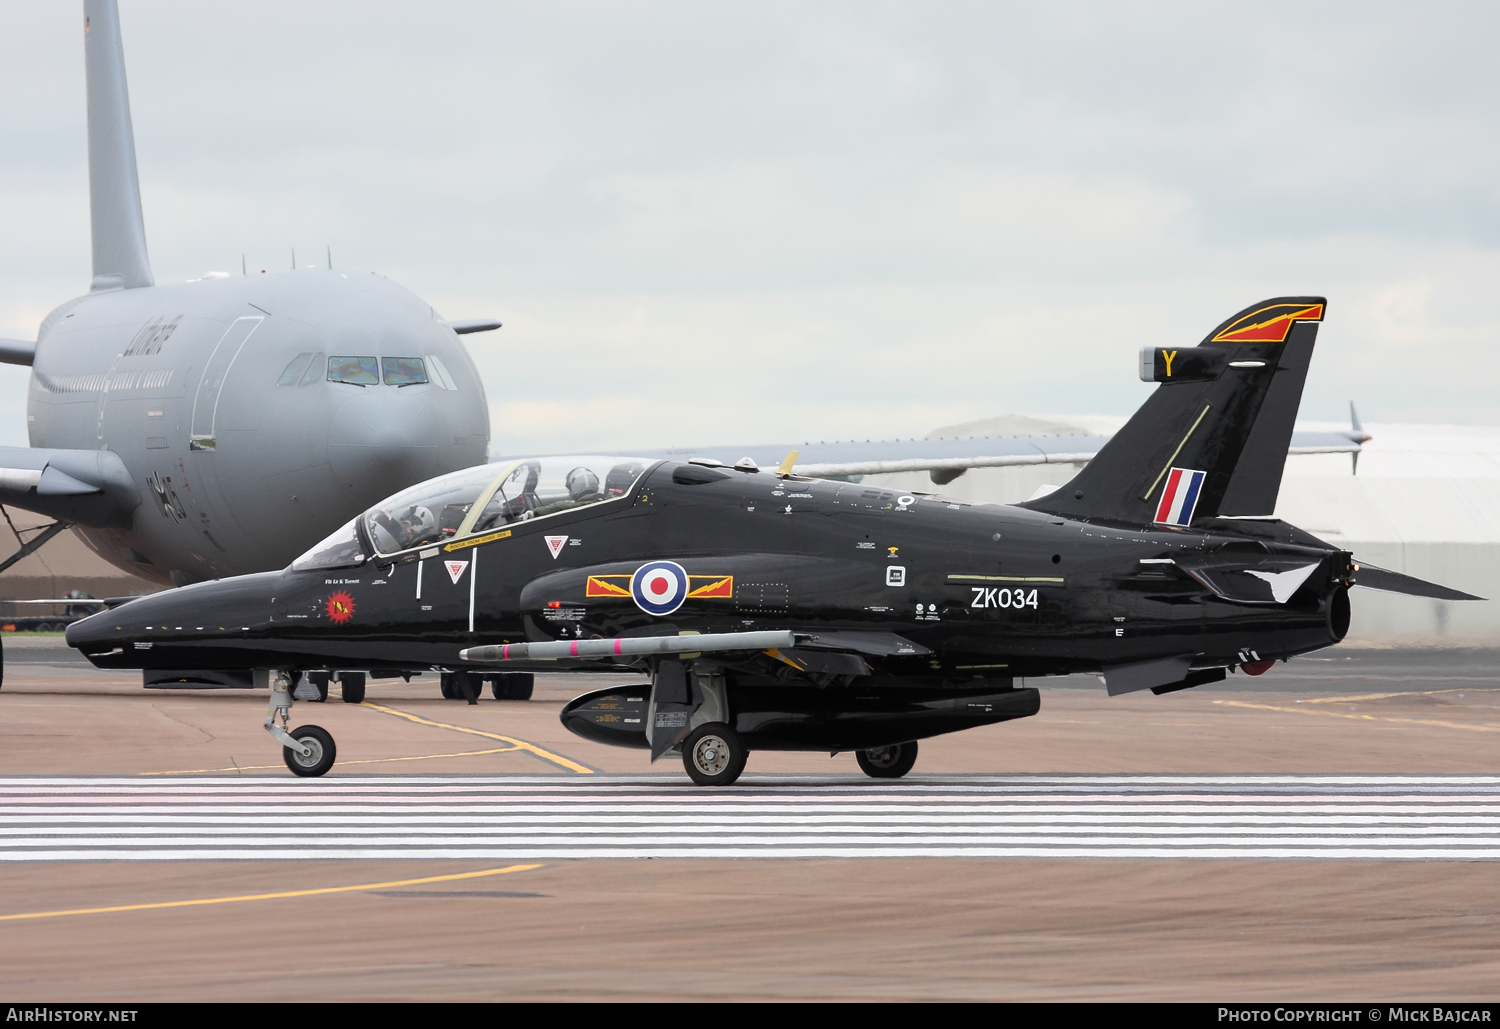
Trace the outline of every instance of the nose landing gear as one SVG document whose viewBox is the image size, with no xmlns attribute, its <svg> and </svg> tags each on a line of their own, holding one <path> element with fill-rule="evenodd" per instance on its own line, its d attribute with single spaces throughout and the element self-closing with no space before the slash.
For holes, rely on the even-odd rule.
<svg viewBox="0 0 1500 1029">
<path fill-rule="evenodd" d="M 289 769 L 300 777 L 317 777 L 323 775 L 333 766 L 336 755 L 334 740 L 326 730 L 314 725 L 301 726 L 289 732 L 287 728 L 293 699 L 291 691 L 292 677 L 284 671 L 275 671 L 270 674 L 270 704 L 264 727 L 283 747 L 284 758 Z"/>
</svg>

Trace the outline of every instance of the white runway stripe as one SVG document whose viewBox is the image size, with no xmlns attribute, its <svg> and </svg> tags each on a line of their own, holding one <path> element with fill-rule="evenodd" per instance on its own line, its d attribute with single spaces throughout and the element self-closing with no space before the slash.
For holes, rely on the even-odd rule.
<svg viewBox="0 0 1500 1029">
<path fill-rule="evenodd" d="M 917 776 L 899 783 L 797 776 L 752 776 L 723 791 L 696 789 L 674 774 L 654 776 L 346 777 L 302 781 L 291 777 L 159 779 L 0 778 L 0 861 L 421 858 L 490 860 L 655 857 L 987 857 L 1500 860 L 1500 776 Z"/>
</svg>

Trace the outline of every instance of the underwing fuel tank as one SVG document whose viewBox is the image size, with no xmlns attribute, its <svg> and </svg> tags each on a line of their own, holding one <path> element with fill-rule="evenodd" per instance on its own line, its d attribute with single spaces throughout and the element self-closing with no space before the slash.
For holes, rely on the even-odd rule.
<svg viewBox="0 0 1500 1029">
<path fill-rule="evenodd" d="M 734 728 L 750 748 L 761 750 L 840 751 L 883 747 L 1038 714 L 1041 696 L 1036 688 L 959 690 L 864 684 L 812 694 L 798 687 L 731 689 L 729 695 Z M 578 736 L 603 744 L 638 749 L 651 749 L 647 733 L 651 684 L 632 687 L 611 687 L 584 694 L 563 707 L 560 717 L 564 726 Z"/>
</svg>

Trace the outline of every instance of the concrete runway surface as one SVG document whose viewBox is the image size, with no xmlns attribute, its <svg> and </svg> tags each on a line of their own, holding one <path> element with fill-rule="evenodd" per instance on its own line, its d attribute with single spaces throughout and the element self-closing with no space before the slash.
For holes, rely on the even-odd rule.
<svg viewBox="0 0 1500 1029">
<path fill-rule="evenodd" d="M 137 677 L 94 671 L 56 641 L 9 639 L 0 707 L 0 985 L 25 1001 L 219 999 L 898 999 L 1495 1000 L 1500 981 L 1500 652 L 1336 650 L 1207 689 L 1111 699 L 1088 677 L 1045 683 L 1040 716 L 923 742 L 916 772 L 896 784 L 864 779 L 849 756 L 754 753 L 742 786 L 716 791 L 691 788 L 678 763 L 585 743 L 557 724 L 560 703 L 608 678 L 544 676 L 532 702 L 443 702 L 433 680 L 372 684 L 366 705 L 298 703 L 292 721 L 325 725 L 338 740 L 340 763 L 324 781 L 294 780 L 263 730 L 263 692 L 142 690 Z"/>
</svg>

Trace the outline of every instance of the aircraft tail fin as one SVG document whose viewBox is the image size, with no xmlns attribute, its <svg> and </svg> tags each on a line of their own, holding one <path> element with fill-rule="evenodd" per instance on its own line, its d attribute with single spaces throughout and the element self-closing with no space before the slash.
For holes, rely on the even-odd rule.
<svg viewBox="0 0 1500 1029">
<path fill-rule="evenodd" d="M 1149 347 L 1142 351 L 1141 378 L 1161 383 L 1149 399 L 1083 470 L 1063 488 L 1019 506 L 1066 516 L 1185 526 L 1197 518 L 1272 514 L 1275 506 L 1292 429 L 1326 300 L 1319 297 L 1282 297 L 1255 304 L 1224 321 L 1195 348 Z"/>
<path fill-rule="evenodd" d="M 84 0 L 85 43 L 93 268 L 92 291 L 151 286 L 154 282 L 148 260 L 118 11 L 116 0 Z"/>
</svg>

